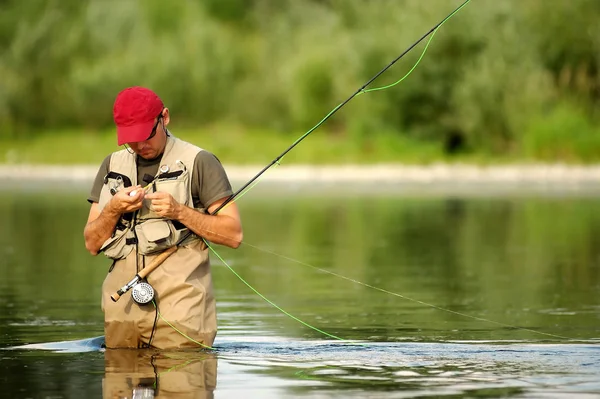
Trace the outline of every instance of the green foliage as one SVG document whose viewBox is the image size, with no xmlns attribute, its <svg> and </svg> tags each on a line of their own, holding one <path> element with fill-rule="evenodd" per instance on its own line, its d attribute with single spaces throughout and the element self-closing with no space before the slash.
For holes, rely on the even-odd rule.
<svg viewBox="0 0 600 399">
<path fill-rule="evenodd" d="M 600 126 L 592 124 L 579 107 L 570 103 L 560 104 L 545 115 L 540 115 L 530 122 L 530 128 L 523 137 L 522 144 L 524 154 L 528 157 L 545 160 L 561 159 L 568 161 L 579 159 L 586 161 L 595 161 L 600 151 Z"/>
<path fill-rule="evenodd" d="M 453 9 L 459 1 L 420 0 L 364 2 L 360 0 L 294 1 L 245 0 L 164 2 L 156 0 L 83 0 L 79 1 L 35 0 L 24 2 L 9 0 L 0 4 L 0 139 L 35 137 L 35 131 L 72 128 L 98 132 L 111 126 L 111 106 L 118 91 L 130 85 L 146 85 L 156 90 L 167 103 L 178 126 L 206 127 L 215 124 L 234 124 L 248 131 L 260 129 L 294 134 L 308 130 Z M 591 161 L 599 158 L 583 144 L 570 143 L 573 118 L 590 128 L 598 123 L 600 95 L 600 3 L 594 0 L 579 0 L 549 4 L 541 0 L 508 0 L 500 2 L 473 1 L 440 28 L 419 67 L 399 86 L 358 97 L 323 126 L 324 133 L 350 140 L 367 153 L 376 135 L 406 137 L 428 151 L 431 145 L 448 154 L 465 153 L 553 160 Z M 413 66 L 424 47 L 423 42 L 369 87 L 382 86 L 398 80 Z M 548 118 L 568 124 L 553 126 L 555 142 L 569 149 L 545 148 Z M 577 106 L 562 106 L 570 98 Z M 549 115 L 549 110 L 558 110 L 559 116 Z"/>
</svg>

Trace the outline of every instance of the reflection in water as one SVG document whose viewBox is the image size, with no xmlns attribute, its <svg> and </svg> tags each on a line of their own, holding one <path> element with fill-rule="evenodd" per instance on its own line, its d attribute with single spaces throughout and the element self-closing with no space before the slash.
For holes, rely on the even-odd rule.
<svg viewBox="0 0 600 399">
<path fill-rule="evenodd" d="M 134 391 L 164 397 L 262 397 L 316 396 L 323 397 L 416 397 L 449 395 L 537 397 L 600 393 L 600 355 L 598 314 L 600 309 L 600 202 L 593 198 L 558 197 L 516 198 L 403 197 L 399 195 L 300 193 L 285 198 L 248 195 L 239 204 L 245 219 L 245 245 L 236 250 L 217 249 L 226 261 L 259 292 L 295 316 L 327 332 L 346 339 L 368 342 L 367 347 L 325 342 L 323 335 L 283 315 L 248 288 L 214 256 L 213 263 L 220 325 L 215 354 L 196 352 L 99 352 L 96 339 L 60 349 L 64 341 L 103 335 L 103 316 L 99 307 L 100 287 L 110 264 L 104 257 L 92 257 L 84 250 L 81 232 L 90 206 L 85 201 L 87 186 L 78 193 L 70 191 L 3 191 L 0 186 L 0 348 L 33 343 L 54 343 L 48 351 L 28 350 L 0 351 L 0 397 L 133 397 Z M 420 301 L 409 301 L 323 272 L 331 272 Z"/>
<path fill-rule="evenodd" d="M 34 346 L 48 351 L 22 352 L 23 348 L 13 352 L 0 352 L 0 360 L 14 357 L 13 367 L 6 371 L 0 361 L 0 380 L 22 360 L 31 365 L 26 378 L 15 373 L 9 386 L 1 392 L 8 397 L 38 397 L 37 393 L 43 393 L 45 397 L 61 398 L 80 397 L 133 398 L 171 397 L 176 398 L 249 397 L 297 397 L 310 394 L 321 398 L 346 397 L 376 397 L 386 398 L 437 397 L 450 395 L 476 397 L 539 397 L 543 396 L 587 398 L 600 391 L 600 347 L 597 340 L 553 344 L 537 342 L 505 342 L 394 343 L 311 341 L 297 339 L 233 337 L 216 341 L 217 352 L 188 351 L 114 350 L 99 352 L 99 338 Z M 53 351 L 70 352 L 66 349 L 84 351 L 85 353 L 62 353 L 57 356 Z M 219 385 L 217 389 L 217 358 L 219 366 Z M 21 387 L 18 381 L 27 381 Z"/>
<path fill-rule="evenodd" d="M 215 354 L 202 352 L 137 350 L 107 349 L 105 353 L 105 375 L 102 382 L 103 398 L 213 398 L 217 380 L 217 359 Z"/>
</svg>

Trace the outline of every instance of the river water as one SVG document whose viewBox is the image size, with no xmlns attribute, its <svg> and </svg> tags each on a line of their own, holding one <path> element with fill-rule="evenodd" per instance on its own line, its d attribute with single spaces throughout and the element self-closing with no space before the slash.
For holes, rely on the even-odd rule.
<svg viewBox="0 0 600 399">
<path fill-rule="evenodd" d="M 474 186 L 472 192 L 451 193 L 355 186 L 350 190 L 323 186 L 317 188 L 260 186 L 239 200 L 246 240 L 238 250 L 215 247 L 223 261 L 212 255 L 220 328 L 214 351 L 102 350 L 103 320 L 99 305 L 100 287 L 110 262 L 101 256 L 91 257 L 83 247 L 82 229 L 87 216 L 86 184 L 12 183 L 0 186 L 0 398 L 132 397 L 143 392 L 154 397 L 281 398 L 369 397 L 374 398 L 434 397 L 600 397 L 600 201 L 595 193 L 512 191 L 490 194 Z"/>
</svg>

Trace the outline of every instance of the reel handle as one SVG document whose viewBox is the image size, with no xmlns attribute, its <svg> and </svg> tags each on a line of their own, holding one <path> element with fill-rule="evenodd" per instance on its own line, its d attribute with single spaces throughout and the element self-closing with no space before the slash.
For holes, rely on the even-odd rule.
<svg viewBox="0 0 600 399">
<path fill-rule="evenodd" d="M 177 250 L 178 246 L 172 246 L 155 257 L 150 264 L 143 269 L 136 275 L 132 281 L 125 286 L 120 289 L 115 293 L 111 295 L 112 302 L 117 302 L 123 294 L 130 290 L 136 283 L 143 279 L 151 272 L 155 269 L 161 264 L 173 253 Z"/>
</svg>

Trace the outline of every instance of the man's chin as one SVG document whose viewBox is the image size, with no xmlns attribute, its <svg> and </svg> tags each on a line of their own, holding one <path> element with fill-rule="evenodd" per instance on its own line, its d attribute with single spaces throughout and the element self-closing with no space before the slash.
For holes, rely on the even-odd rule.
<svg viewBox="0 0 600 399">
<path fill-rule="evenodd" d="M 156 158 L 156 154 L 154 152 L 150 151 L 145 151 L 143 152 L 138 152 L 137 155 L 146 160 L 151 160 Z"/>
</svg>

